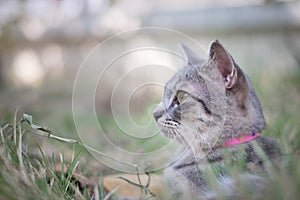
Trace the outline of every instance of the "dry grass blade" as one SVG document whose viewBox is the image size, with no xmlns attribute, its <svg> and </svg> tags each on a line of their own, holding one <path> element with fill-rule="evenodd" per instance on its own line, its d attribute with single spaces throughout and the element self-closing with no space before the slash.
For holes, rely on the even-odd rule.
<svg viewBox="0 0 300 200">
<path fill-rule="evenodd" d="M 120 187 L 121 186 L 118 186 L 116 187 L 107 194 L 103 199 L 103 200 L 107 200 L 111 197 L 117 192 Z"/>
</svg>

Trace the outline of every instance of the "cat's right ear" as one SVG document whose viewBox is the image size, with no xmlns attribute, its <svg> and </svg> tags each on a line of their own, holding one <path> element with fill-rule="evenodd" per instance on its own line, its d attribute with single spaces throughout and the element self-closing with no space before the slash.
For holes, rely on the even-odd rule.
<svg viewBox="0 0 300 200">
<path fill-rule="evenodd" d="M 237 82 L 237 69 L 235 65 L 235 63 L 233 59 L 226 49 L 220 44 L 218 40 L 212 42 L 210 47 L 209 56 L 213 61 L 216 65 L 218 69 L 221 74 L 226 88 L 229 89 L 233 88 L 233 87 Z"/>
</svg>

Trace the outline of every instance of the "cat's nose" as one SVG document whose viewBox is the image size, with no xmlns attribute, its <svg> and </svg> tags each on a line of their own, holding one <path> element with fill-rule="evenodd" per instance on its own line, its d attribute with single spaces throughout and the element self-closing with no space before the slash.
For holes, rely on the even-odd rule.
<svg viewBox="0 0 300 200">
<path fill-rule="evenodd" d="M 159 104 L 153 112 L 153 117 L 154 117 L 156 121 L 163 116 L 164 110 L 163 112 L 163 108 L 162 110 Z"/>
</svg>

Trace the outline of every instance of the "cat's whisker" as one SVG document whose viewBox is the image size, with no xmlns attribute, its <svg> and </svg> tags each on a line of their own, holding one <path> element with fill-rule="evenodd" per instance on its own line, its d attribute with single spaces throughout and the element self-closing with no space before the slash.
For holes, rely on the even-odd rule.
<svg viewBox="0 0 300 200">
<path fill-rule="evenodd" d="M 170 138 L 172 134 L 171 129 L 168 128 L 167 130 L 167 134 Z"/>
<path fill-rule="evenodd" d="M 186 146 L 189 147 L 193 146 L 193 145 L 197 140 L 196 136 L 197 138 L 197 132 L 191 128 L 190 128 L 187 126 L 183 124 L 182 125 L 181 123 L 184 134 L 180 134 L 179 130 L 175 130 L 179 133 L 178 134 L 182 136 L 182 138 L 184 138 Z"/>
<path fill-rule="evenodd" d="M 173 133 L 183 142 L 181 143 L 185 145 L 183 146 L 189 147 L 189 143 L 188 142 L 184 137 L 184 136 L 181 135 L 178 130 L 174 129 L 173 128 Z"/>
</svg>

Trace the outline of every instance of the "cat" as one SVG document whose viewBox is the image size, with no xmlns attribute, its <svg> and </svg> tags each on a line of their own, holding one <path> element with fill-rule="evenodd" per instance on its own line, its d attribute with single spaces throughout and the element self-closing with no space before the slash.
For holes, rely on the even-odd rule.
<svg viewBox="0 0 300 200">
<path fill-rule="evenodd" d="M 183 144 L 185 150 L 178 153 L 176 157 L 164 171 L 163 177 L 168 188 L 166 199 L 216 199 L 220 198 L 227 199 L 240 199 L 244 197 L 246 190 L 251 199 L 259 199 L 263 197 L 263 191 L 267 186 L 268 181 L 267 177 L 280 168 L 281 152 L 277 144 L 273 139 L 261 136 L 260 133 L 266 126 L 260 102 L 251 83 L 249 78 L 238 65 L 222 44 L 217 40 L 211 43 L 209 50 L 209 55 L 207 60 L 199 58 L 187 47 L 183 45 L 187 61 L 184 67 L 167 82 L 162 100 L 154 110 L 153 115 L 159 128 L 163 134 L 170 138 L 175 138 Z"/>
</svg>

